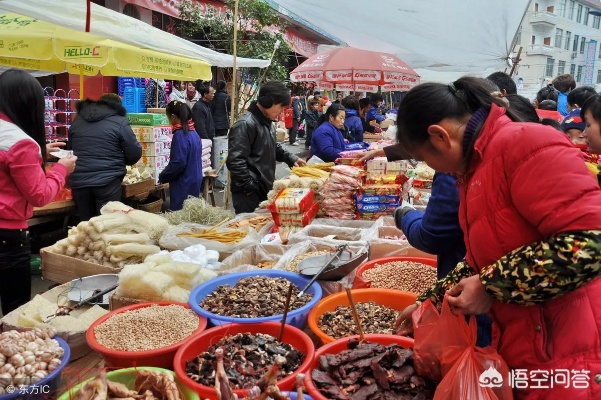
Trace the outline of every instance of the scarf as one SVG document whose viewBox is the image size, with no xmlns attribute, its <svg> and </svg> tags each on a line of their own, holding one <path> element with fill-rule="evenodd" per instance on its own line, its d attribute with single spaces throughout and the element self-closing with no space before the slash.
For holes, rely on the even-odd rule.
<svg viewBox="0 0 601 400">
<path fill-rule="evenodd" d="M 191 89 L 193 90 L 186 89 L 186 93 L 188 101 L 192 101 L 196 96 L 197 92 L 196 89 Z"/>
<path fill-rule="evenodd" d="M 183 126 L 181 123 L 177 123 L 173 125 L 172 126 L 172 131 L 174 132 L 177 130 L 183 130 Z M 189 120 L 188 121 L 188 129 L 189 131 L 193 131 L 195 130 L 195 126 L 193 120 L 191 119 Z"/>
</svg>

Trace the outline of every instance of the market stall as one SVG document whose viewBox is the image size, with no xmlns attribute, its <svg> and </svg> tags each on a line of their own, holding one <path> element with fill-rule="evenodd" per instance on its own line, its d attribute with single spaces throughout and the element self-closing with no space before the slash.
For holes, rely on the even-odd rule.
<svg viewBox="0 0 601 400">
<path fill-rule="evenodd" d="M 276 181 L 263 210 L 236 216 L 222 208 L 210 206 L 202 198 L 189 198 L 181 211 L 159 215 L 137 210 L 120 203 L 108 203 L 100 216 L 71 228 L 67 238 L 42 251 L 44 277 L 64 284 L 1 320 L 3 331 L 53 328 L 43 317 L 75 307 L 70 297 L 88 279 L 112 275 L 118 284 L 109 288 L 99 307 L 84 299 L 85 307 L 57 318 L 67 318 L 72 326 L 59 334 L 71 349 L 71 363 L 63 365 L 63 379 L 56 394 L 68 399 L 97 387 L 106 388 L 108 400 L 117 396 L 114 381 L 126 384 L 119 389 L 135 395 L 143 392 L 142 378 L 174 383 L 179 397 L 165 397 L 168 389 L 157 383 L 156 398 L 205 398 L 231 400 L 234 393 L 245 399 L 252 393 L 269 393 L 272 399 L 286 398 L 288 391 L 303 399 L 334 399 L 376 391 L 431 398 L 443 377 L 426 368 L 424 353 L 417 353 L 419 338 L 396 336 L 393 327 L 398 313 L 436 280 L 436 257 L 412 248 L 390 215 L 403 199 L 426 205 L 433 172 L 422 164 L 393 163 L 377 158 L 364 163 L 357 162 L 361 150 L 351 150 L 333 163 L 312 162 L 306 167 L 292 169 L 290 177 Z M 366 356 L 350 357 L 355 354 L 370 354 L 359 378 L 343 382 L 331 365 L 350 365 Z M 383 371 L 391 374 L 404 372 L 385 383 L 378 378 Z M 251 358 L 260 368 L 244 367 Z M 504 369 L 502 360 L 495 358 L 500 372 Z M 362 343 L 349 340 L 359 334 Z M 446 381 L 445 390 L 454 386 Z"/>
</svg>

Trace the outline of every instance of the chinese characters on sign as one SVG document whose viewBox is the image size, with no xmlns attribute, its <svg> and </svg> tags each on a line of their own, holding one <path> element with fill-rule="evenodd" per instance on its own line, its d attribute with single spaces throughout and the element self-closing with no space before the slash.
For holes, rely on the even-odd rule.
<svg viewBox="0 0 601 400">
<path fill-rule="evenodd" d="M 543 389 L 564 388 L 587 389 L 590 384 L 590 371 L 586 370 L 563 369 L 547 370 L 534 370 L 518 369 L 510 370 L 507 380 L 504 380 L 502 376 L 494 367 L 490 367 L 480 375 L 479 382 L 480 386 L 492 388 L 501 387 L 504 383 L 514 389 Z"/>
</svg>

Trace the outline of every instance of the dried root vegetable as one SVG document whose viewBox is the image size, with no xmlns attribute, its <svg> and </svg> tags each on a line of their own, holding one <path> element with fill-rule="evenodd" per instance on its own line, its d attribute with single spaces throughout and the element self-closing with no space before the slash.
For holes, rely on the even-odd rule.
<svg viewBox="0 0 601 400">
<path fill-rule="evenodd" d="M 257 217 L 253 217 L 249 219 L 244 219 L 228 224 L 227 227 L 230 228 L 237 229 L 250 227 L 258 231 L 266 225 L 271 222 L 273 222 L 273 218 L 269 216 L 259 216 Z"/>
<path fill-rule="evenodd" d="M 219 241 L 217 242 L 228 244 L 234 244 L 239 242 L 245 238 L 247 234 L 247 232 L 237 230 L 223 231 L 218 231 L 209 229 L 207 230 L 202 230 L 198 232 L 181 233 L 176 236 L 181 237 L 190 237 L 208 240 Z"/>
</svg>

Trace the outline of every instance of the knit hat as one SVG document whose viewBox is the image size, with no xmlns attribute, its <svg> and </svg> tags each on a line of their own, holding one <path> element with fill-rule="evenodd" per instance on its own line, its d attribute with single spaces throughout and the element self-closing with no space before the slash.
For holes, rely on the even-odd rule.
<svg viewBox="0 0 601 400">
<path fill-rule="evenodd" d="M 570 129 L 576 129 L 584 131 L 586 125 L 580 115 L 581 111 L 580 107 L 570 111 L 561 124 L 562 128 L 565 132 Z"/>
</svg>

